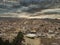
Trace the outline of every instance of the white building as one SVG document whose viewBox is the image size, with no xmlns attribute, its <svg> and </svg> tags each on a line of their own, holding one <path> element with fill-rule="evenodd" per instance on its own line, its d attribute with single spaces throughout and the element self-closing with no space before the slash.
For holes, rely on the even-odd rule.
<svg viewBox="0 0 60 45">
<path fill-rule="evenodd" d="M 34 34 L 28 34 L 25 36 L 30 37 L 36 37 L 38 35 Z"/>
</svg>

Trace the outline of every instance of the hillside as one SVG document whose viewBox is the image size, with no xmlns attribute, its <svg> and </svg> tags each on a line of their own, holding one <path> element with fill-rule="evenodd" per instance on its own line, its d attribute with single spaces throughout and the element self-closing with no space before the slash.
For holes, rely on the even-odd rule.
<svg viewBox="0 0 60 45">
<path fill-rule="evenodd" d="M 60 20 L 54 19 L 32 19 L 18 18 L 0 18 L 0 37 L 4 38 L 3 39 L 3 40 L 7 40 L 6 39 L 11 41 L 11 40 L 15 38 L 13 37 L 16 37 L 19 31 L 23 31 L 21 32 L 25 33 L 29 31 L 36 31 L 36 33 L 40 33 L 42 31 L 44 33 L 48 33 L 49 30 L 51 30 L 55 32 L 58 32 L 59 34 L 60 30 Z M 48 27 L 48 28 L 47 29 L 47 27 Z M 55 33 L 54 32 L 54 34 L 55 34 Z"/>
</svg>

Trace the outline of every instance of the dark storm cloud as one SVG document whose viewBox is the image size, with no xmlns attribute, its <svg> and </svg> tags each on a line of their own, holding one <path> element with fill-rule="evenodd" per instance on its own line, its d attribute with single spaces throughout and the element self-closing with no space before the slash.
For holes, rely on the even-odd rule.
<svg viewBox="0 0 60 45">
<path fill-rule="evenodd" d="M 0 2 L 0 8 L 5 9 L 2 11 L 9 12 L 27 12 L 31 13 L 39 11 L 43 9 L 51 8 L 49 7 L 52 6 L 56 0 L 19 0 L 16 2 L 7 2 L 3 3 L 2 1 L 2 5 Z M 57 2 L 59 2 L 58 0 Z"/>
</svg>

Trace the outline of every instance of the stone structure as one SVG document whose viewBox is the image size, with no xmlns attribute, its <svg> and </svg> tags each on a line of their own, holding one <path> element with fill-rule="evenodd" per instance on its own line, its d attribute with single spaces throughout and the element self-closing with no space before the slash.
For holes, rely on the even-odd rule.
<svg viewBox="0 0 60 45">
<path fill-rule="evenodd" d="M 35 38 L 37 37 L 31 38 L 25 37 L 25 45 L 40 45 L 41 43 L 41 39 L 39 38 Z"/>
</svg>

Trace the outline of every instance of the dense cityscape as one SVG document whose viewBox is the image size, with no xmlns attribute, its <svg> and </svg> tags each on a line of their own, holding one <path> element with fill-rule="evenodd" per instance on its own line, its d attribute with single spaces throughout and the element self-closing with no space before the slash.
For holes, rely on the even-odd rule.
<svg viewBox="0 0 60 45">
<path fill-rule="evenodd" d="M 0 18 L 0 37 L 2 37 L 3 40 L 5 41 L 5 40 L 9 40 L 10 42 L 13 41 L 13 40 L 17 35 L 19 31 L 21 31 L 25 37 L 25 39 L 27 39 L 27 37 L 29 37 L 29 36 L 27 36 L 28 34 L 35 34 L 37 39 L 41 39 L 43 43 L 42 44 L 44 44 L 43 39 L 47 40 L 45 43 L 47 43 L 48 40 L 48 43 L 50 44 L 49 42 L 48 39 L 50 40 L 51 39 L 52 40 L 52 38 L 59 42 L 56 42 L 57 43 L 60 44 L 60 43 L 59 43 L 60 41 L 58 41 L 58 38 L 60 40 L 60 20 L 59 19 L 24 19 L 24 18 Z M 27 42 L 28 43 L 28 41 Z M 53 42 L 51 41 L 53 43 Z M 27 37 L 26 37 L 27 36 Z M 34 37 L 35 38 L 35 37 Z M 41 38 L 42 38 L 42 39 Z M 55 43 L 55 42 L 54 42 Z M 46 45 L 47 45 L 47 44 Z"/>
</svg>

